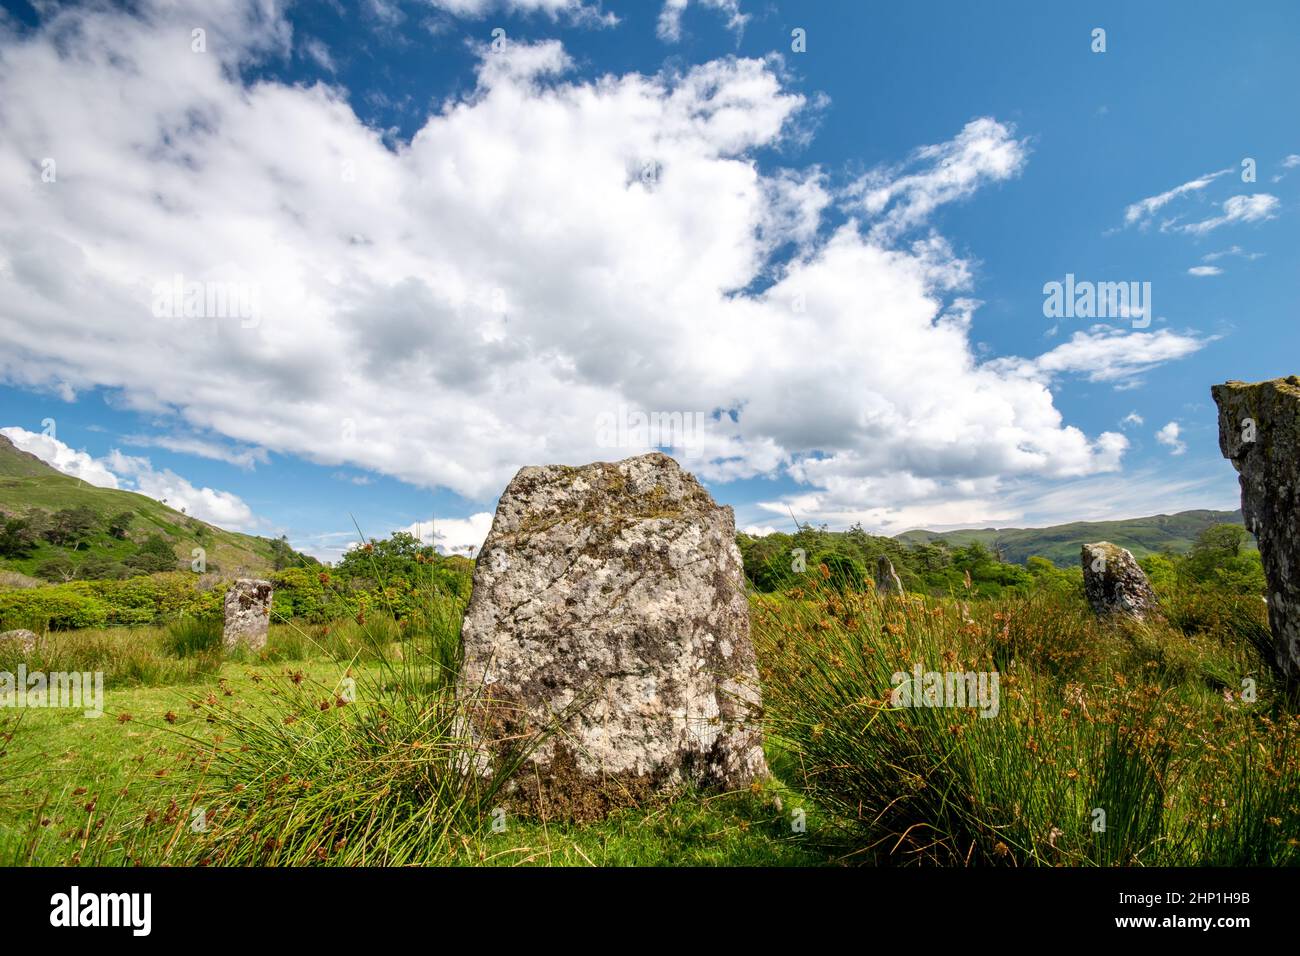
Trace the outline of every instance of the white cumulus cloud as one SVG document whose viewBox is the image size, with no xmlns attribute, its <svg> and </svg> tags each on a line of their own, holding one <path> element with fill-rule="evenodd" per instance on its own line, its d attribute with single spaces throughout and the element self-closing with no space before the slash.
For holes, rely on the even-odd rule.
<svg viewBox="0 0 1300 956">
<path fill-rule="evenodd" d="M 83 451 L 74 450 L 57 438 L 16 427 L 7 427 L 0 430 L 15 446 L 36 456 L 60 471 L 99 487 L 134 491 L 165 503 L 171 508 L 226 529 L 254 532 L 264 524 L 238 495 L 206 487 L 198 487 L 169 469 L 155 470 L 147 458 L 129 456 L 114 448 L 105 458 L 96 458 Z"/>
<path fill-rule="evenodd" d="M 1155 435 L 1157 442 L 1168 447 L 1171 455 L 1181 455 L 1186 451 L 1187 445 L 1180 439 L 1181 427 L 1177 422 L 1171 421 L 1159 429 Z"/>
<path fill-rule="evenodd" d="M 116 489 L 120 487 L 117 477 L 101 462 L 84 451 L 75 450 L 55 437 L 41 433 L 32 432 L 17 426 L 0 428 L 0 433 L 9 438 L 18 449 L 36 456 L 59 471 L 98 487 Z"/>
<path fill-rule="evenodd" d="M 211 4 L 143 0 L 138 15 L 97 6 L 51 8 L 44 27 L 0 38 L 0 379 L 27 387 L 114 388 L 130 409 L 177 413 L 199 433 L 335 467 L 352 467 L 489 501 L 522 464 L 605 460 L 647 450 L 633 441 L 615 451 L 599 440 L 600 420 L 620 408 L 705 415 L 695 472 L 712 481 L 790 473 L 827 513 L 895 508 L 894 518 L 984 502 L 995 515 L 1001 482 L 1106 473 L 1117 468 L 1127 443 L 1117 432 L 1090 436 L 1064 420 L 1050 390 L 1053 377 L 1071 373 L 1121 385 L 1204 344 L 1194 334 L 1085 332 L 1043 355 L 982 360 L 972 345 L 974 268 L 934 233 L 903 241 L 940 206 L 1017 175 L 1028 155 L 1010 125 L 985 116 L 837 195 L 817 168 L 765 170 L 756 159 L 807 135 L 809 102 L 786 87 L 776 59 L 722 58 L 687 69 L 576 79 L 558 41 L 480 48 L 477 78 L 427 117 L 409 142 L 390 145 L 329 85 L 243 84 L 235 67 L 285 50 L 290 33 L 270 3 L 212 0 L 235 29 L 209 35 L 207 55 L 191 52 L 190 26 Z M 253 288 L 261 301 L 256 323 L 214 315 L 156 317 L 153 290 L 177 275 L 211 288 Z M 122 475 L 228 523 L 252 520 L 235 502 L 124 460 Z M 446 546 L 474 539 L 479 529 L 449 527 Z M 42 158 L 57 160 L 57 181 L 42 181 Z M 828 216 L 838 201 L 850 218 Z"/>
</svg>

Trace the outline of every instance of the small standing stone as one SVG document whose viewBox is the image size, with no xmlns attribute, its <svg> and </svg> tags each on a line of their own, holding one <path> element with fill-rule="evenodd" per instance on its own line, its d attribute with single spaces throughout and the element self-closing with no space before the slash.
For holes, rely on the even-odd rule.
<svg viewBox="0 0 1300 956">
<path fill-rule="evenodd" d="M 1239 473 L 1243 519 L 1258 543 L 1268 588 L 1269 622 L 1273 640 L 1275 666 L 1290 682 L 1300 681 L 1300 377 L 1294 376 L 1251 384 L 1236 381 L 1214 386 L 1211 391 L 1218 408 L 1219 442 L 1221 451 Z"/>
<path fill-rule="evenodd" d="M 903 587 L 890 558 L 882 553 L 878 558 L 875 579 L 875 585 L 879 594 L 884 595 L 901 596 L 904 592 Z"/>
<path fill-rule="evenodd" d="M 1107 542 L 1082 545 L 1082 560 L 1085 595 L 1096 615 L 1103 617 L 1118 614 L 1141 621 L 1148 615 L 1159 613 L 1159 603 L 1144 573 L 1130 551 Z"/>
<path fill-rule="evenodd" d="M 24 655 L 29 655 L 35 652 L 39 638 L 33 631 L 26 629 L 16 629 L 0 633 L 0 645 L 16 641 Z"/>
<path fill-rule="evenodd" d="M 235 648 L 242 640 L 253 652 L 261 649 L 266 645 L 269 626 L 273 589 L 271 582 L 255 579 L 238 579 L 227 592 L 224 602 L 224 617 L 223 644 L 228 648 Z"/>
</svg>

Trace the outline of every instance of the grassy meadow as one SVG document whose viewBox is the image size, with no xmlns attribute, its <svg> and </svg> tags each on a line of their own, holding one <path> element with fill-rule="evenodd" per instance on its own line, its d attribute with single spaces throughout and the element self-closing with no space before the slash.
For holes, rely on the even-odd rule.
<svg viewBox="0 0 1300 956">
<path fill-rule="evenodd" d="M 1166 597 L 1167 619 L 1144 624 L 1098 622 L 1073 592 L 1016 593 L 996 600 L 912 596 L 889 598 L 833 586 L 821 568 L 800 587 L 751 597 L 751 621 L 764 687 L 772 781 L 749 792 L 705 795 L 685 792 L 593 825 L 518 818 L 503 810 L 503 781 L 465 775 L 453 689 L 463 597 L 436 592 L 403 619 L 373 612 L 330 622 L 285 621 L 274 624 L 264 651 L 223 653 L 217 621 L 188 615 L 167 626 L 51 631 L 33 655 L 0 647 L 0 671 L 103 671 L 106 715 L 89 720 L 80 711 L 0 708 L 0 864 L 215 865 L 1291 865 L 1300 857 L 1300 716 L 1259 655 L 1268 632 L 1259 598 L 1210 593 Z M 894 707 L 895 676 L 914 668 L 1000 674 L 998 715 L 983 718 L 977 708 Z"/>
</svg>

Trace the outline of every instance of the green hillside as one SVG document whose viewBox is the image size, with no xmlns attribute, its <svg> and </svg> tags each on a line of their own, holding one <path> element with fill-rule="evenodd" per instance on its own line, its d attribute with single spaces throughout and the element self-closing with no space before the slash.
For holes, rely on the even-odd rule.
<svg viewBox="0 0 1300 956">
<path fill-rule="evenodd" d="M 975 541 L 1000 554 L 1003 561 L 1022 564 L 1030 556 L 1048 557 L 1059 567 L 1079 565 L 1082 543 L 1105 540 L 1126 548 L 1139 558 L 1154 552 L 1169 550 L 1181 553 L 1187 551 L 1200 531 L 1217 524 L 1243 524 L 1241 511 L 1192 510 L 1173 514 L 1112 521 L 1078 522 L 1040 528 L 967 529 L 939 532 L 916 530 L 896 535 L 897 540 L 910 544 L 923 544 L 942 539 L 957 548 Z"/>
<path fill-rule="evenodd" d="M 190 567 L 192 548 L 204 548 L 207 570 L 230 575 L 262 573 L 274 567 L 277 553 L 284 555 L 288 546 L 274 540 L 223 530 L 137 493 L 96 487 L 60 472 L 34 456 L 16 448 L 8 438 L 0 434 L 0 571 L 34 575 L 42 570 L 49 581 L 71 577 L 108 577 Z M 170 545 L 172 565 L 165 568 L 168 556 L 159 539 Z"/>
</svg>

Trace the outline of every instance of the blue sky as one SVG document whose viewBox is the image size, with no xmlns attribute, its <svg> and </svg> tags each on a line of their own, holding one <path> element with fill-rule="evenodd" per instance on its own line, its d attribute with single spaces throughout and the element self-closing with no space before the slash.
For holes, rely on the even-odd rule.
<svg viewBox="0 0 1300 956">
<path fill-rule="evenodd" d="M 595 421 L 627 411 L 704 413 L 708 432 L 682 459 L 747 528 L 789 527 L 791 517 L 894 534 L 907 528 L 1038 524 L 1237 505 L 1235 474 L 1218 453 L 1210 384 L 1296 373 L 1300 178 L 1300 30 L 1294 3 L 1008 5 L 706 2 L 598 4 L 581 0 L 456 0 L 275 5 L 270 0 L 41 6 L 6 1 L 0 65 L 0 429 L 73 474 L 163 497 L 221 525 L 278 536 L 328 559 L 355 537 L 414 525 L 448 549 L 480 541 L 500 489 L 521 464 L 623 457 L 642 448 L 602 444 Z M 1151 314 L 1047 318 L 1043 286 L 1070 274 L 1080 281 L 1149 283 Z M 161 316 L 158 284 L 171 277 L 258 290 L 257 316 Z"/>
</svg>

